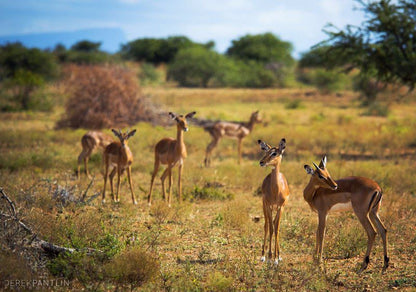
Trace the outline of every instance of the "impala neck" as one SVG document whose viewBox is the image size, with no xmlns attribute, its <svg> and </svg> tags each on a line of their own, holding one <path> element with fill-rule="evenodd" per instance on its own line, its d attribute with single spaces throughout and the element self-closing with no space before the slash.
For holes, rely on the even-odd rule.
<svg viewBox="0 0 416 292">
<path fill-rule="evenodd" d="M 247 122 L 243 124 L 245 124 L 244 126 L 249 129 L 250 133 L 252 131 L 255 123 L 254 118 L 249 118 L 251 119 Z"/>
<path fill-rule="evenodd" d="M 312 202 L 316 192 L 318 189 L 320 187 L 313 182 L 313 178 L 311 178 L 307 186 L 305 187 L 304 192 L 304 197 L 305 201 L 306 201 L 310 204 Z"/>
<path fill-rule="evenodd" d="M 280 165 L 280 161 L 274 165 L 272 165 L 273 168 L 271 174 L 271 181 L 272 187 L 274 187 L 276 188 L 276 192 L 278 192 L 279 186 L 279 181 Z"/>
<path fill-rule="evenodd" d="M 178 125 L 177 126 L 177 139 L 176 148 L 177 152 L 181 153 L 183 148 L 184 148 L 183 133 L 183 132 L 182 128 Z"/>
</svg>

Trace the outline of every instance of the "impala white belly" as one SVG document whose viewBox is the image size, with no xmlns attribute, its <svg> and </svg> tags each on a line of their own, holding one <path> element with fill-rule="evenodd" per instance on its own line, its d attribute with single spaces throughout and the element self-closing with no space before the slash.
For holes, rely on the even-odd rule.
<svg viewBox="0 0 416 292">
<path fill-rule="evenodd" d="M 352 210 L 352 206 L 351 202 L 346 202 L 348 203 L 338 203 L 332 206 L 329 211 L 335 211 L 333 212 L 342 211 L 347 211 Z"/>
</svg>

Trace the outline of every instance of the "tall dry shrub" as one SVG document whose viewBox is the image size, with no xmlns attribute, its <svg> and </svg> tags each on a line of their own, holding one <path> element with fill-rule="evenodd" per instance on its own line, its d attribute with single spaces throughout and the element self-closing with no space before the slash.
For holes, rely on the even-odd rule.
<svg viewBox="0 0 416 292">
<path fill-rule="evenodd" d="M 141 92 L 134 73 L 124 68 L 113 66 L 73 65 L 68 65 L 65 69 L 65 76 L 64 83 L 69 94 L 69 98 L 66 105 L 66 111 L 64 116 L 58 123 L 57 127 L 63 127 L 97 129 L 130 126 L 141 120 L 148 121 L 152 118 L 146 109 L 143 96 Z"/>
</svg>

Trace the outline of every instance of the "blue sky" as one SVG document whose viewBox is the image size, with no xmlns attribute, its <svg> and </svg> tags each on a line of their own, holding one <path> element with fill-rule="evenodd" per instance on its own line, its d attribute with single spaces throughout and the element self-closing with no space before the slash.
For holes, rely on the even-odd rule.
<svg viewBox="0 0 416 292">
<path fill-rule="evenodd" d="M 364 19 L 363 11 L 353 10 L 360 5 L 354 0 L 195 0 L 36 0 L 0 0 L 0 36 L 19 34 L 72 31 L 81 29 L 100 28 L 119 28 L 123 30 L 128 41 L 145 37 L 165 37 L 177 35 L 184 35 L 197 42 L 215 41 L 217 51 L 223 52 L 230 46 L 231 41 L 247 34 L 255 34 L 271 32 L 285 41 L 291 42 L 294 47 L 294 57 L 306 51 L 313 45 L 326 38 L 322 30 L 327 23 L 331 23 L 342 29 L 348 24 L 359 25 Z"/>
</svg>

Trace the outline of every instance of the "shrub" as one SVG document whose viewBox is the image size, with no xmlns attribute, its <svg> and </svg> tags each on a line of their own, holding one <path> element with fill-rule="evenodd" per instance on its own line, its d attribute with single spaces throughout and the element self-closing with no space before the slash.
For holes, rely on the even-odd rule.
<svg viewBox="0 0 416 292">
<path fill-rule="evenodd" d="M 140 67 L 140 71 L 138 75 L 140 81 L 142 86 L 143 85 L 156 84 L 161 83 L 162 79 L 162 75 L 155 67 L 155 66 L 149 63 L 142 63 Z"/>
<path fill-rule="evenodd" d="M 66 112 L 64 117 L 58 123 L 58 127 L 62 127 L 98 129 L 104 128 L 129 126 L 134 124 L 141 120 L 148 121 L 152 119 L 148 111 L 146 111 L 139 87 L 136 81 L 134 73 L 125 69 L 118 67 L 82 66 L 71 65 L 66 67 L 66 74 L 65 85 L 71 95 L 66 105 Z"/>
<path fill-rule="evenodd" d="M 191 191 L 192 199 L 213 200 L 221 200 L 221 201 L 225 200 L 229 200 L 234 198 L 234 194 L 226 192 L 217 188 L 209 187 L 205 186 L 201 188 L 197 186 Z"/>
<path fill-rule="evenodd" d="M 154 258 L 140 248 L 136 247 L 125 251 L 117 256 L 109 263 L 105 267 L 106 274 L 116 285 L 129 286 L 131 290 L 142 285 L 156 277 L 160 269 L 159 264 Z"/>
<path fill-rule="evenodd" d="M 387 117 L 390 112 L 388 104 L 376 101 L 368 105 L 368 106 L 364 112 L 363 115 L 368 116 L 374 116 Z"/>
<path fill-rule="evenodd" d="M 232 290 L 233 279 L 231 277 L 227 277 L 225 276 L 221 273 L 217 271 L 216 271 L 208 275 L 207 286 L 208 290 L 211 291 L 228 291 Z"/>
</svg>

